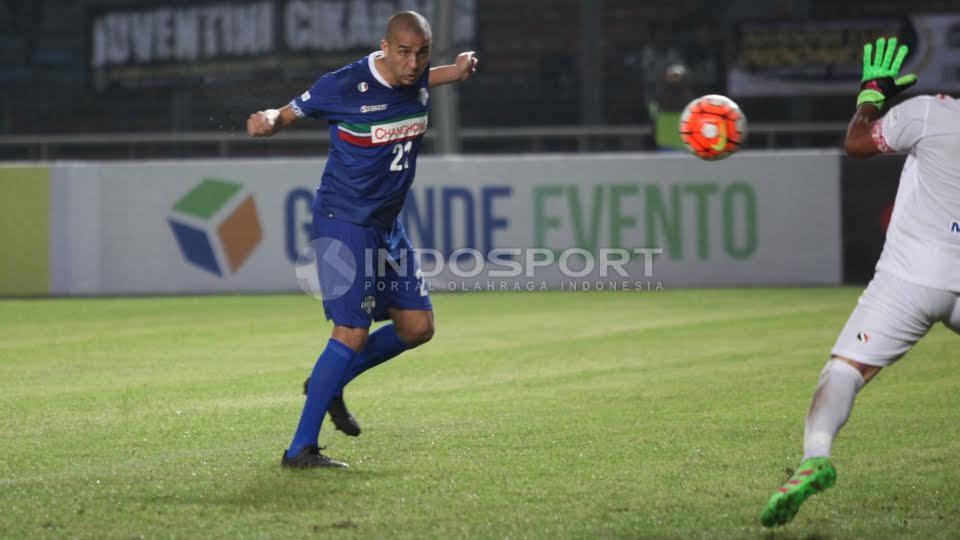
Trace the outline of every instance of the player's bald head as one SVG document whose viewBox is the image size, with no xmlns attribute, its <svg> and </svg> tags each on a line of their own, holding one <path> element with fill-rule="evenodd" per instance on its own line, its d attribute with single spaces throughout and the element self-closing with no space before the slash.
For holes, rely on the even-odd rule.
<svg viewBox="0 0 960 540">
<path fill-rule="evenodd" d="M 386 73 L 385 77 L 389 85 L 408 86 L 414 84 L 429 64 L 431 44 L 431 30 L 429 24 L 424 17 L 413 11 L 404 11 L 395 14 L 389 20 L 384 38 L 380 44 L 382 53 L 377 63 Z"/>
<path fill-rule="evenodd" d="M 428 21 L 421 14 L 411 11 L 403 11 L 395 14 L 388 20 L 387 27 L 384 39 L 389 42 L 393 42 L 398 34 L 406 32 L 422 35 L 427 41 L 431 40 L 432 32 Z"/>
</svg>

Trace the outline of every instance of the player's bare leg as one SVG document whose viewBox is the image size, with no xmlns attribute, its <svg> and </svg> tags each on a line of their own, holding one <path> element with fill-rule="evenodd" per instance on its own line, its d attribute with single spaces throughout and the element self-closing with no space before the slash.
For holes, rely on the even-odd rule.
<svg viewBox="0 0 960 540">
<path fill-rule="evenodd" d="M 331 338 L 336 340 L 348 346 L 355 352 L 359 352 L 363 349 L 369 335 L 369 330 L 365 328 L 358 328 L 336 325 L 333 330 Z"/>
<path fill-rule="evenodd" d="M 396 327 L 396 331 L 398 336 L 408 347 L 413 348 L 428 342 L 433 338 L 435 331 L 435 322 L 433 310 L 409 310 L 395 309 L 391 308 L 389 311 L 390 317 Z"/>
<path fill-rule="evenodd" d="M 761 517 L 762 524 L 769 527 L 787 523 L 796 515 L 801 504 L 811 496 L 833 486 L 836 480 L 836 471 L 830 460 L 832 442 L 851 414 L 856 394 L 883 368 L 861 363 L 854 360 L 834 355 L 823 369 L 805 422 L 804 445 L 804 456 L 796 472 L 771 497 Z"/>
</svg>

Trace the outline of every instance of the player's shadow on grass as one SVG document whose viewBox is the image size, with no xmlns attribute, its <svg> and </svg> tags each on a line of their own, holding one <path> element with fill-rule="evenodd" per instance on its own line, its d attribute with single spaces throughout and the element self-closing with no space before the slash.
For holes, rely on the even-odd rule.
<svg viewBox="0 0 960 540">
<path fill-rule="evenodd" d="M 372 480 L 381 480 L 395 476 L 401 476 L 402 471 L 398 470 L 380 468 L 372 470 L 353 468 L 345 470 L 339 469 L 323 469 L 291 470 L 278 468 L 274 470 L 258 471 L 257 475 L 249 480 L 241 491 L 223 499 L 225 504 L 258 505 L 276 504 L 278 495 L 285 496 L 289 494 L 288 501 L 291 507 L 301 506 L 305 509 L 316 508 L 324 506 L 312 497 L 304 498 L 303 493 L 314 493 L 318 488 L 322 488 L 323 492 L 331 497 L 335 497 L 339 495 L 354 496 L 361 492 L 361 486 Z"/>
<path fill-rule="evenodd" d="M 233 494 L 226 494 L 222 501 L 227 504 L 257 505 L 275 504 L 279 495 L 286 498 L 289 493 L 288 503 L 293 506 L 303 506 L 304 509 L 317 508 L 318 504 L 314 497 L 304 498 L 303 493 L 315 493 L 318 488 L 322 488 L 323 492 L 331 497 L 341 495 L 349 497 L 355 496 L 362 491 L 362 485 L 370 481 L 376 481 L 395 476 L 401 476 L 402 471 L 389 469 L 361 470 L 355 468 L 344 470 L 330 469 L 294 470 L 282 469 L 278 468 L 273 471 L 260 471 L 254 478 L 250 478 L 241 490 Z"/>
<path fill-rule="evenodd" d="M 788 529 L 780 529 L 776 530 L 768 530 L 763 533 L 762 537 L 765 540 L 825 540 L 836 537 L 830 535 L 817 533 L 807 534 L 798 534 Z"/>
<path fill-rule="evenodd" d="M 302 494 L 315 492 L 319 487 L 332 498 L 339 495 L 353 496 L 361 491 L 360 485 L 372 480 L 380 480 L 394 476 L 400 476 L 401 471 L 388 469 L 362 470 L 355 468 L 344 470 L 333 469 L 291 470 L 278 468 L 274 470 L 262 471 L 248 482 L 241 492 L 225 499 L 224 503 L 248 505 L 275 504 L 278 494 L 290 494 L 288 503 L 294 506 L 302 505 L 304 509 L 317 508 L 318 504 L 314 497 L 304 498 Z"/>
<path fill-rule="evenodd" d="M 201 490 L 194 490 L 189 493 L 153 494 L 144 494 L 138 497 L 146 504 L 169 507 L 187 504 L 193 505 L 242 507 L 254 509 L 282 506 L 291 510 L 316 511 L 329 507 L 333 508 L 338 496 L 353 497 L 362 492 L 361 484 L 401 475 L 401 470 L 288 470 L 277 467 L 273 470 L 262 469 L 241 481 L 237 481 L 236 476 Z M 325 497 L 303 496 L 317 493 L 321 488 Z"/>
</svg>

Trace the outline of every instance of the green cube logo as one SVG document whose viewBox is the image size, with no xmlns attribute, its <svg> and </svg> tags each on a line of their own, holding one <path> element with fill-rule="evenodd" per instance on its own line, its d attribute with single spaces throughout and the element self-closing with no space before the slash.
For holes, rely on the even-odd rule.
<svg viewBox="0 0 960 540">
<path fill-rule="evenodd" d="M 244 193 L 242 184 L 219 179 L 207 178 L 176 202 L 168 219 L 175 238 L 185 259 L 196 266 L 221 277 L 235 273 L 245 262 L 262 240 L 262 231 L 253 195 Z"/>
</svg>

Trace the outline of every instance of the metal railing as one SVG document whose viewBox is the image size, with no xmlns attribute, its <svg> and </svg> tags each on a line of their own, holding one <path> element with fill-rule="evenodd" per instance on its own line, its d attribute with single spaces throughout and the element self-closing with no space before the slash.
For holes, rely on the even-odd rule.
<svg viewBox="0 0 960 540">
<path fill-rule="evenodd" d="M 250 138 L 242 130 L 230 131 L 167 133 L 148 132 L 134 133 L 88 133 L 45 135 L 0 135 L 0 159 L 12 159 L 47 160 L 78 157 L 67 150 L 80 148 L 91 150 L 93 154 L 100 155 L 107 151 L 114 158 L 134 159 L 152 156 L 141 150 L 147 146 L 157 148 L 179 145 L 206 145 L 210 148 L 203 153 L 210 157 L 227 157 L 246 156 L 252 144 L 275 148 L 299 144 L 313 146 L 329 140 L 327 129 L 310 130 L 290 130 L 269 138 Z M 549 142 L 562 141 L 569 143 L 570 150 L 581 151 L 597 149 L 593 142 L 602 139 L 614 139 L 634 141 L 627 146 L 637 149 L 652 148 L 653 129 L 648 125 L 575 125 L 571 126 L 544 126 L 469 128 L 461 128 L 458 134 L 462 148 L 469 149 L 472 143 L 509 142 L 525 141 L 528 147 L 541 148 Z M 778 140 L 789 137 L 803 141 L 805 137 L 818 136 L 839 141 L 846 128 L 847 123 L 776 123 L 751 125 L 748 140 L 748 148 L 779 148 Z M 817 145 L 791 143 L 789 147 Z M 433 141 L 433 134 L 427 133 L 427 141 Z"/>
</svg>

